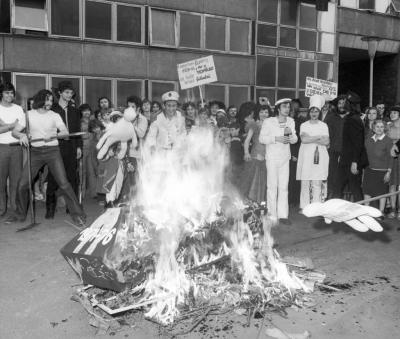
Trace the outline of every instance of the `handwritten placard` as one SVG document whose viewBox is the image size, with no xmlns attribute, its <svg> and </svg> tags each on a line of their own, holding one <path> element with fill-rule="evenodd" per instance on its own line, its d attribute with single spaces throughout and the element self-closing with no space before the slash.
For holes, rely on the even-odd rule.
<svg viewBox="0 0 400 339">
<path fill-rule="evenodd" d="M 306 86 L 305 95 L 306 97 L 310 97 L 314 95 L 314 94 L 318 94 L 324 96 L 327 101 L 331 101 L 337 97 L 338 88 L 338 84 L 337 83 L 324 80 L 310 77 L 306 77 Z"/>
<path fill-rule="evenodd" d="M 186 89 L 217 81 L 216 69 L 214 63 L 213 56 L 209 56 L 197 59 L 196 59 L 177 65 L 179 80 L 181 89 Z"/>
</svg>

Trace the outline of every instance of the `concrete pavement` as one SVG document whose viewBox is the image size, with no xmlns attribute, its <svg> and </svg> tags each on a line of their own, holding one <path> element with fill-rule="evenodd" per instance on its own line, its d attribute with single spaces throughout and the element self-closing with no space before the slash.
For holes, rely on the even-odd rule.
<svg viewBox="0 0 400 339">
<path fill-rule="evenodd" d="M 359 234 L 341 224 L 327 225 L 320 221 L 308 219 L 301 215 L 292 214 L 293 226 L 278 226 L 272 231 L 278 243 L 278 252 L 283 256 L 310 257 L 318 270 L 324 271 L 331 282 L 352 284 L 352 288 L 334 293 L 325 293 L 318 291 L 310 295 L 312 306 L 304 309 L 293 308 L 288 310 L 287 319 L 273 313 L 270 320 L 253 319 L 249 328 L 244 317 L 235 315 L 221 316 L 216 319 L 209 319 L 186 338 L 265 338 L 265 326 L 274 325 L 288 332 L 299 332 L 310 331 L 313 338 L 398 338 L 400 322 L 400 221 L 384 220 L 385 232 L 380 234 Z M 95 329 L 88 324 L 87 316 L 81 305 L 70 300 L 75 284 L 79 283 L 78 278 L 59 253 L 60 248 L 78 232 L 68 224 L 70 217 L 60 210 L 52 222 L 44 220 L 44 205 L 39 203 L 38 214 L 39 227 L 18 234 L 14 231 L 23 224 L 7 225 L 0 223 L 0 262 L 2 270 L 0 277 L 0 294 L 1 298 L 0 315 L 0 338 L 99 338 L 111 336 L 95 336 Z M 157 325 L 141 319 L 134 328 L 111 334 L 115 338 L 151 338 L 164 337 Z M 91 222 L 103 209 L 92 202 L 87 204 L 86 209 Z"/>
</svg>

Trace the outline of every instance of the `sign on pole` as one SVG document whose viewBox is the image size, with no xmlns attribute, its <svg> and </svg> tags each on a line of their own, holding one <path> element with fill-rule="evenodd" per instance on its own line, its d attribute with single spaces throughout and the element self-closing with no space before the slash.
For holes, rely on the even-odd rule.
<svg viewBox="0 0 400 339">
<path fill-rule="evenodd" d="M 186 89 L 217 81 L 216 69 L 214 63 L 213 56 L 208 56 L 202 58 L 196 59 L 177 65 L 178 71 L 179 80 L 181 89 Z"/>
<path fill-rule="evenodd" d="M 306 97 L 310 97 L 314 95 L 314 94 L 318 94 L 324 96 L 327 101 L 331 101 L 337 97 L 338 88 L 338 84 L 337 83 L 324 80 L 310 77 L 306 77 L 306 86 L 305 95 Z"/>
</svg>

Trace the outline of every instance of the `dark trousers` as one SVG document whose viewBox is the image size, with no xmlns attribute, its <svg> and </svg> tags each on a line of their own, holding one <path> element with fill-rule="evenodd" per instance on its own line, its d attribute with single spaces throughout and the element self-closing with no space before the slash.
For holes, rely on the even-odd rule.
<svg viewBox="0 0 400 339">
<path fill-rule="evenodd" d="M 116 202 L 113 203 L 125 203 L 129 201 L 132 196 L 134 196 L 134 192 L 136 191 L 136 186 L 137 164 L 137 159 L 133 157 L 129 157 L 124 159 L 124 177 L 121 190 Z"/>
<path fill-rule="evenodd" d="M 77 172 L 78 166 L 78 162 L 76 158 L 76 150 L 74 150 L 70 144 L 60 146 L 60 152 L 68 182 L 70 183 L 74 192 L 77 197 L 79 193 L 79 177 Z M 54 176 L 49 172 L 47 179 L 46 202 L 46 207 L 54 210 L 56 206 L 56 193 L 59 187 L 58 183 Z"/>
<path fill-rule="evenodd" d="M 359 169 L 359 173 L 355 175 L 351 173 L 351 164 L 339 164 L 339 185 L 335 188 L 338 189 L 334 192 L 334 196 L 338 198 L 342 198 L 344 188 L 348 185 L 349 189 L 353 196 L 355 202 L 363 200 L 363 195 L 361 187 L 362 181 L 362 170 Z"/>
<path fill-rule="evenodd" d="M 22 148 L 19 146 L 10 146 L 6 144 L 0 144 L 0 216 L 5 214 L 7 211 L 7 178 L 9 181 L 9 193 L 10 209 L 14 214 L 17 210 L 17 191 L 18 181 L 21 176 L 22 168 Z"/>
<path fill-rule="evenodd" d="M 38 172 L 44 165 L 48 166 L 49 171 L 53 176 L 58 186 L 62 192 L 65 198 L 67 206 L 72 216 L 83 216 L 84 213 L 70 184 L 67 178 L 63 162 L 58 146 L 45 146 L 41 147 L 31 147 L 31 163 L 32 179 L 36 176 Z M 23 169 L 23 173 L 18 185 L 18 214 L 21 219 L 25 219 L 27 214 L 29 199 L 29 188 L 28 165 L 27 163 Z"/>
<path fill-rule="evenodd" d="M 340 198 L 341 196 L 341 184 L 339 180 L 339 161 L 340 153 L 338 152 L 333 151 L 329 151 L 329 159 L 328 180 L 328 197 L 331 198 Z M 338 194 L 340 195 L 335 195 Z"/>
</svg>

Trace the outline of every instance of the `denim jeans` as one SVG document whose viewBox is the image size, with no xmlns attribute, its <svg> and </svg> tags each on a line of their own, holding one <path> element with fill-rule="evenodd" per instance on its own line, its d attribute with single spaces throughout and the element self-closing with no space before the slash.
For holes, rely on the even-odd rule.
<svg viewBox="0 0 400 339">
<path fill-rule="evenodd" d="M 68 182 L 62 158 L 58 146 L 44 146 L 40 147 L 31 147 L 31 163 L 32 179 L 36 176 L 38 172 L 44 165 L 48 165 L 49 172 L 51 172 L 61 191 L 64 197 L 71 216 L 83 216 L 84 214 L 83 210 L 79 203 L 70 183 Z M 25 219 L 27 214 L 29 199 L 29 187 L 28 164 L 26 164 L 23 169 L 23 173 L 18 185 L 18 217 L 21 219 Z"/>
<path fill-rule="evenodd" d="M 9 205 L 12 212 L 15 213 L 17 209 L 17 192 L 18 180 L 20 179 L 22 170 L 22 148 L 19 146 L 10 146 L 7 144 L 0 144 L 0 215 L 4 215 L 7 210 L 7 178 L 9 181 Z"/>
</svg>

